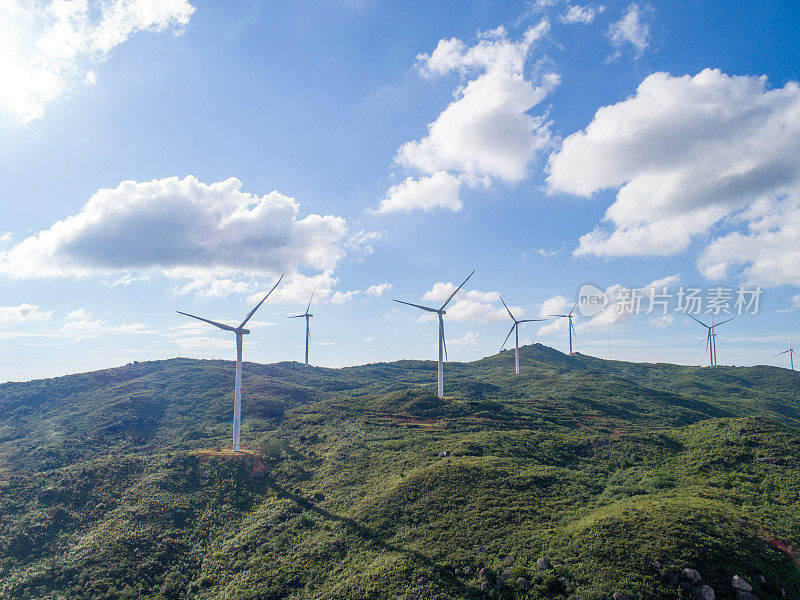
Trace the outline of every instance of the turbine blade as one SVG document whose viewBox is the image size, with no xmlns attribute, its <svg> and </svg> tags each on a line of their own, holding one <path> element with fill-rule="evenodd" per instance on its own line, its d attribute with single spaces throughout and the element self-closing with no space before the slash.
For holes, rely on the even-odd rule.
<svg viewBox="0 0 800 600">
<path fill-rule="evenodd" d="M 306 314 L 309 312 L 311 303 L 313 299 L 315 292 L 315 288 L 316 290 L 315 286 L 314 288 L 307 307 Z"/>
<path fill-rule="evenodd" d="M 710 327 L 692 315 L 687 315 L 691 318 L 703 326 L 710 329 Z"/>
<path fill-rule="evenodd" d="M 733 317 L 718 323 L 712 327 L 716 327 L 723 324 L 731 321 L 735 319 L 735 317 Z"/>
<path fill-rule="evenodd" d="M 790 352 L 790 350 L 785 350 L 785 351 L 777 353 L 778 354 L 773 355 L 773 357 L 780 356 L 778 355 L 786 354 Z M 793 352 L 792 350 L 791 352 Z"/>
<path fill-rule="evenodd" d="M 525 319 L 517 321 L 517 323 L 535 322 L 546 321 L 548 320 L 546 319 L 541 318 L 539 319 Z"/>
<path fill-rule="evenodd" d="M 509 308 L 504 301 L 500 295 L 498 293 L 498 295 L 500 299 L 507 311 L 512 320 L 516 322 L 517 321 L 513 314 L 511 312 Z"/>
<path fill-rule="evenodd" d="M 566 314 L 551 314 L 547 316 L 554 317 L 562 317 L 566 318 L 570 316 Z"/>
<path fill-rule="evenodd" d="M 296 315 L 285 317 L 288 318 L 298 318 L 305 317 L 305 314 L 300 314 L 302 315 Z"/>
<path fill-rule="evenodd" d="M 197 319 L 213 325 L 224 330 L 229 331 L 237 331 L 234 327 L 207 319 L 187 313 L 179 311 L 176 311 L 177 313 Z"/>
<path fill-rule="evenodd" d="M 259 303 L 253 308 L 240 325 L 238 329 L 242 329 L 244 326 L 258 309 L 266 300 L 277 287 L 280 283 L 284 275 L 282 274 L 279 279 L 273 287 Z"/>
<path fill-rule="evenodd" d="M 574 310 L 574 309 L 577 305 L 578 301 L 577 299 L 573 306 L 570 310 L 568 314 L 571 315 Z"/>
<path fill-rule="evenodd" d="M 439 310 L 443 310 L 445 307 L 452 299 L 455 295 L 464 285 L 472 276 L 476 270 L 473 270 L 470 274 L 456 289 L 448 298 L 440 308 Z"/>
<path fill-rule="evenodd" d="M 437 313 L 438 311 L 435 309 L 416 304 L 395 299 L 394 301 L 400 303 L 415 307 L 426 311 L 431 312 Z"/>
<path fill-rule="evenodd" d="M 510 336 L 514 331 L 514 330 L 517 325 L 516 321 L 512 326 L 500 349 L 501 352 L 510 337 Z"/>
</svg>

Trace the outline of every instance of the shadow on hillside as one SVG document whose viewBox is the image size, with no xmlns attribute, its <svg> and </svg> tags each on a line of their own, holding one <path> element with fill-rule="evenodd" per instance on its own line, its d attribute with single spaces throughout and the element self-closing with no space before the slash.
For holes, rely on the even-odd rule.
<svg viewBox="0 0 800 600">
<path fill-rule="evenodd" d="M 465 584 L 457 578 L 451 567 L 446 567 L 437 563 L 425 554 L 382 540 L 379 533 L 351 518 L 338 515 L 316 505 L 309 500 L 282 487 L 269 477 L 265 476 L 266 485 L 280 496 L 292 500 L 302 508 L 316 513 L 328 520 L 339 522 L 344 525 L 353 533 L 357 535 L 368 544 L 385 551 L 400 553 L 418 561 L 430 570 L 431 574 L 435 576 L 449 588 L 451 592 L 456 592 L 467 598 L 476 596 L 476 591 Z"/>
</svg>

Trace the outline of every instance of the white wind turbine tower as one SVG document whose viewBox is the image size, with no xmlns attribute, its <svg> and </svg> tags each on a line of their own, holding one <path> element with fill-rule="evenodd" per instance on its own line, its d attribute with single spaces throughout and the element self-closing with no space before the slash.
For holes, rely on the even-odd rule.
<svg viewBox="0 0 800 600">
<path fill-rule="evenodd" d="M 733 318 L 715 324 L 712 315 L 712 323 L 710 326 L 691 315 L 687 315 L 691 318 L 707 329 L 707 334 L 705 339 L 700 341 L 699 343 L 706 342 L 706 348 L 709 352 L 709 366 L 717 366 L 716 341 L 717 334 L 716 333 L 715 328 L 723 324 L 733 320 Z"/>
<path fill-rule="evenodd" d="M 309 313 L 311 301 L 313 300 L 315 289 L 314 289 L 311 296 L 306 310 L 304 314 L 296 315 L 288 317 L 286 318 L 300 318 L 304 317 L 306 322 L 305 352 L 305 364 L 308 365 L 309 363 L 309 350 L 310 330 L 309 319 L 315 315 Z"/>
<path fill-rule="evenodd" d="M 568 330 L 569 334 L 569 354 L 572 355 L 573 353 L 573 347 L 572 338 L 575 333 L 575 329 L 573 323 L 573 318 L 575 318 L 573 314 L 574 309 L 578 302 L 576 302 L 567 314 L 554 314 L 548 316 L 555 317 L 567 318 L 569 322 Z"/>
<path fill-rule="evenodd" d="M 544 321 L 547 319 L 524 319 L 520 320 L 516 319 L 500 295 L 498 294 L 500 299 L 514 323 L 503 343 L 501 347 L 501 351 L 510 337 L 511 333 L 515 333 L 515 373 L 519 375 L 519 330 L 518 328 L 519 324 L 529 322 Z"/>
<path fill-rule="evenodd" d="M 250 333 L 249 329 L 244 329 L 245 325 L 263 303 L 277 287 L 282 280 L 283 274 L 278 281 L 260 302 L 250 312 L 238 327 L 235 328 L 231 326 L 179 311 L 176 312 L 205 322 L 227 331 L 233 331 L 236 337 L 237 355 L 235 381 L 233 432 L 233 439 L 232 450 L 236 452 L 240 450 L 241 395 L 242 363 L 243 336 Z"/>
<path fill-rule="evenodd" d="M 788 354 L 790 359 L 790 366 L 791 370 L 794 370 L 793 360 L 793 356 L 798 353 L 793 349 L 793 334 L 790 338 L 790 343 L 788 349 L 782 352 L 776 353 L 778 354 L 773 355 L 774 357 L 779 356 L 784 354 Z"/>
<path fill-rule="evenodd" d="M 445 308 L 455 295 L 471 277 L 475 273 L 474 269 L 467 278 L 456 289 L 438 309 L 433 308 L 411 303 L 400 300 L 393 301 L 418 308 L 428 312 L 437 313 L 439 325 L 438 345 L 438 397 L 443 399 L 443 351 L 445 360 L 447 353 L 444 331 L 443 316 L 446 313 Z"/>
</svg>

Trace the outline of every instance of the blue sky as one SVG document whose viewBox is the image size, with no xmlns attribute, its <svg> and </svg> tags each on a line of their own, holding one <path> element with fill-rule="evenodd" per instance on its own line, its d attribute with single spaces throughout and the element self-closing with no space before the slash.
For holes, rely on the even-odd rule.
<svg viewBox="0 0 800 600">
<path fill-rule="evenodd" d="M 497 352 L 511 323 L 497 299 L 497 291 L 527 319 L 569 309 L 583 283 L 606 289 L 612 301 L 606 311 L 577 319 L 576 350 L 604 357 L 619 359 L 703 364 L 702 329 L 678 309 L 631 316 L 612 308 L 622 289 L 699 288 L 762 288 L 759 310 L 720 327 L 719 362 L 729 364 L 781 364 L 800 306 L 800 92 L 796 84 L 800 9 L 790 2 L 729 3 L 665 2 L 385 2 L 380 0 L 212 3 L 189 0 L 78 2 L 0 0 L 0 261 L 0 381 L 42 377 L 173 356 L 233 357 L 233 339 L 175 314 L 177 309 L 219 320 L 239 321 L 283 272 L 286 281 L 256 316 L 244 359 L 265 362 L 303 359 L 303 323 L 284 317 L 301 312 L 314 288 L 311 361 L 326 366 L 436 356 L 436 325 L 390 299 L 434 304 L 471 271 L 477 272 L 447 312 L 447 337 L 451 360 L 471 360 Z M 526 324 L 521 338 L 567 350 L 565 323 Z"/>
</svg>

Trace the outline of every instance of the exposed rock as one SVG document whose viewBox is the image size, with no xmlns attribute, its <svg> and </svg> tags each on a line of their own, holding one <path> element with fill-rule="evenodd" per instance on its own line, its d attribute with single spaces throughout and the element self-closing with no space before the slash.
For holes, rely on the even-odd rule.
<svg viewBox="0 0 800 600">
<path fill-rule="evenodd" d="M 786 598 L 787 595 L 785 589 L 781 587 L 779 590 L 779 596 L 782 598 Z"/>
<path fill-rule="evenodd" d="M 529 582 L 524 578 L 523 577 L 519 577 L 516 581 L 517 585 L 524 590 L 529 590 L 530 586 Z"/>
<path fill-rule="evenodd" d="M 478 575 L 480 577 L 485 577 L 486 573 L 486 568 L 484 567 L 479 570 Z"/>
<path fill-rule="evenodd" d="M 450 456 L 450 451 L 439 451 L 438 453 L 438 457 L 445 457 Z"/>
<path fill-rule="evenodd" d="M 509 555 L 504 558 L 503 561 L 506 564 L 510 564 L 514 562 L 514 558 L 513 557 Z"/>
<path fill-rule="evenodd" d="M 751 574 L 751 579 L 758 584 L 758 585 L 763 586 L 766 584 L 766 580 L 764 576 L 760 574 Z"/>
<path fill-rule="evenodd" d="M 750 592 L 741 590 L 736 590 L 736 600 L 759 600 L 759 598 L 754 594 Z"/>
<path fill-rule="evenodd" d="M 699 573 L 696 569 L 688 568 L 683 568 L 683 575 L 691 582 L 696 584 L 701 581 L 701 577 Z"/>
<path fill-rule="evenodd" d="M 418 585 L 424 585 L 428 583 L 429 582 L 429 578 L 425 576 L 423 576 L 418 579 Z"/>
<path fill-rule="evenodd" d="M 651 569 L 656 572 L 660 571 L 663 567 L 663 564 L 659 561 L 657 560 L 651 563 Z"/>
<path fill-rule="evenodd" d="M 549 561 L 544 557 L 539 557 L 536 562 L 536 566 L 539 571 L 546 571 L 551 569 L 552 567 Z"/>
<path fill-rule="evenodd" d="M 737 590 L 741 590 L 749 592 L 753 590 L 752 586 L 743 579 L 736 575 L 732 579 L 731 583 L 731 587 Z"/>
<path fill-rule="evenodd" d="M 488 593 L 491 589 L 488 583 L 484 581 L 484 582 L 481 583 L 480 588 L 482 592 L 486 592 Z"/>
<path fill-rule="evenodd" d="M 631 598 L 625 594 L 619 591 L 614 593 L 612 597 L 613 599 L 614 600 L 631 600 Z"/>
<path fill-rule="evenodd" d="M 715 600 L 715 595 L 714 591 L 710 586 L 706 585 L 701 585 L 693 589 L 693 593 L 694 597 L 698 600 Z"/>
</svg>

